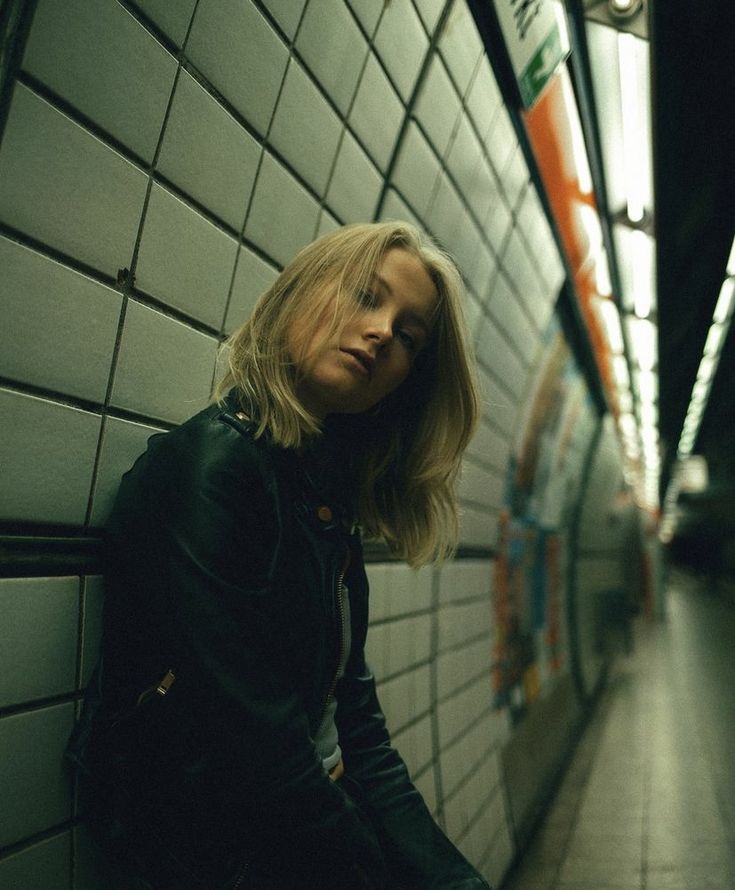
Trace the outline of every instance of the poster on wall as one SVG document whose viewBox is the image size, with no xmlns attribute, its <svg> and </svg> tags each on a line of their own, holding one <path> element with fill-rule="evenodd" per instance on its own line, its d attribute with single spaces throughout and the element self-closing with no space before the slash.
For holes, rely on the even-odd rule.
<svg viewBox="0 0 735 890">
<path fill-rule="evenodd" d="M 517 724 L 535 700 L 549 691 L 558 678 L 569 669 L 566 656 L 566 534 L 579 492 L 581 465 L 578 449 L 593 411 L 587 386 L 557 320 L 553 317 L 544 338 L 542 355 L 529 397 L 525 401 L 508 465 L 493 589 L 494 622 L 493 685 L 495 708 L 508 709 L 513 726 Z"/>
</svg>

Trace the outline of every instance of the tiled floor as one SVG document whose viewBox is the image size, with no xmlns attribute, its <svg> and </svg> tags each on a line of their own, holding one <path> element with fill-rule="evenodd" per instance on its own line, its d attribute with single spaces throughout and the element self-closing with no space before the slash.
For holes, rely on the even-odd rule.
<svg viewBox="0 0 735 890">
<path fill-rule="evenodd" d="M 735 890 L 735 604 L 711 594 L 702 581 L 674 572 L 669 581 L 666 620 L 653 627 L 637 626 L 635 653 L 616 664 L 609 685 L 581 741 L 551 809 L 522 862 L 502 890 Z"/>
</svg>

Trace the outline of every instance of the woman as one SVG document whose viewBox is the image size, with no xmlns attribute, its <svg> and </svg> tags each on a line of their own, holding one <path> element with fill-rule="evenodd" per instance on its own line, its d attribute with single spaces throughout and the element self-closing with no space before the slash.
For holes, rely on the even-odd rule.
<svg viewBox="0 0 735 890">
<path fill-rule="evenodd" d="M 357 527 L 415 565 L 449 553 L 457 534 L 453 481 L 476 419 L 477 401 L 461 318 L 460 280 L 452 263 L 403 222 L 343 227 L 303 249 L 261 298 L 250 319 L 231 337 L 228 370 L 211 406 L 172 432 L 151 437 L 147 451 L 123 479 L 110 522 L 103 654 L 72 755 L 82 767 L 84 799 L 90 825 L 107 849 L 154 888 L 453 888 L 488 887 L 437 828 L 390 742 L 363 651 L 367 622 L 367 585 Z"/>
</svg>

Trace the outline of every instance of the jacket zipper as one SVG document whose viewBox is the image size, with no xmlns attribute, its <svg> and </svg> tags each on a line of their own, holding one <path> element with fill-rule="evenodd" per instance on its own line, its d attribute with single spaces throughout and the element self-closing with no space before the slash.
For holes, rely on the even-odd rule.
<svg viewBox="0 0 735 890">
<path fill-rule="evenodd" d="M 339 671 L 343 661 L 346 644 L 346 635 L 344 605 L 344 576 L 349 565 L 350 555 L 348 550 L 342 567 L 337 576 L 336 593 L 337 612 L 338 612 L 340 624 L 340 635 L 337 665 L 333 676 L 322 708 L 318 726 L 320 726 L 323 720 L 330 702 L 334 695 L 339 675 Z"/>
<path fill-rule="evenodd" d="M 246 862 L 243 866 L 231 890 L 238 890 L 242 883 L 245 878 L 249 868 L 250 863 Z"/>
</svg>

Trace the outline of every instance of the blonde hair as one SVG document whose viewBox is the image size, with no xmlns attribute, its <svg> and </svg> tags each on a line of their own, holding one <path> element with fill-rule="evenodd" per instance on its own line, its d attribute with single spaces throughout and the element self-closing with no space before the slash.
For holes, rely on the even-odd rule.
<svg viewBox="0 0 735 890">
<path fill-rule="evenodd" d="M 377 415 L 340 415 L 339 423 L 351 436 L 351 461 L 355 487 L 355 517 L 367 537 L 382 537 L 391 551 L 415 566 L 452 554 L 458 538 L 458 514 L 455 487 L 462 457 L 477 422 L 478 400 L 473 363 L 462 312 L 463 286 L 453 261 L 410 224 L 400 222 L 348 225 L 326 235 L 301 250 L 260 298 L 248 320 L 228 339 L 228 367 L 213 396 L 220 402 L 234 385 L 240 392 L 243 407 L 256 425 L 255 438 L 267 432 L 276 445 L 297 449 L 322 431 L 322 425 L 297 399 L 298 369 L 288 350 L 288 334 L 295 323 L 307 344 L 318 334 L 326 342 L 334 331 L 339 330 L 354 303 L 348 295 L 370 287 L 385 252 L 396 247 L 405 250 L 421 261 L 436 288 L 438 299 L 432 333 L 404 382 L 382 400 Z M 326 335 L 321 330 L 325 317 L 332 317 Z"/>
</svg>

